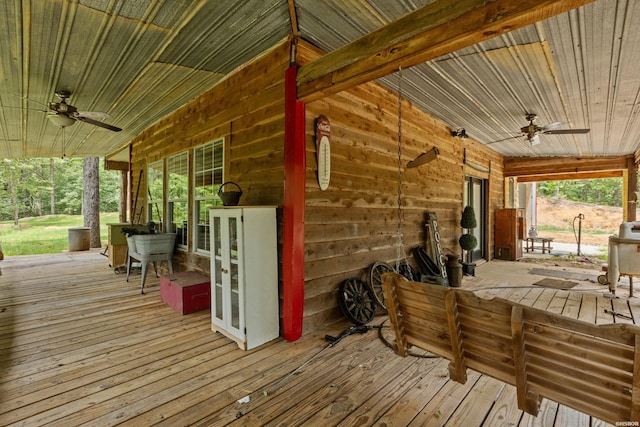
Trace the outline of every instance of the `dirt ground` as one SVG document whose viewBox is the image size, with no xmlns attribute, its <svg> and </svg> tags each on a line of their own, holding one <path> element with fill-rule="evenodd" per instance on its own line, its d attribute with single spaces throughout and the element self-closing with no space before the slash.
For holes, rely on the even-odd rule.
<svg viewBox="0 0 640 427">
<path fill-rule="evenodd" d="M 575 243 L 579 224 L 577 216 L 583 213 L 581 240 L 581 244 L 606 246 L 610 235 L 617 234 L 622 218 L 622 208 L 588 204 L 575 202 L 559 199 L 550 199 L 538 197 L 537 202 L 538 228 L 540 229 L 544 226 L 565 229 L 570 231 L 557 231 L 539 230 L 538 235 L 554 238 L 554 242 Z"/>
</svg>

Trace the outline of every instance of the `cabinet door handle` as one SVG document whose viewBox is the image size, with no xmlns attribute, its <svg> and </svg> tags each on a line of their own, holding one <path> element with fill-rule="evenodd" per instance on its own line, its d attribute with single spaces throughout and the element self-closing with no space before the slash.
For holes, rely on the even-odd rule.
<svg viewBox="0 0 640 427">
<path fill-rule="evenodd" d="M 222 273 L 228 274 L 229 272 L 227 269 L 223 268 L 221 270 Z"/>
</svg>

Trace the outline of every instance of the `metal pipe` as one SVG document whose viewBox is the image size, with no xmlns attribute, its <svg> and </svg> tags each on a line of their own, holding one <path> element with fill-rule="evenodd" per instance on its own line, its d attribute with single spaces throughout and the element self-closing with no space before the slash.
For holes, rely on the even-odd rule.
<svg viewBox="0 0 640 427">
<path fill-rule="evenodd" d="M 582 220 L 584 219 L 584 215 L 581 213 L 576 217 L 574 219 L 574 225 L 575 223 L 575 219 L 578 219 L 578 226 L 577 245 L 577 257 L 581 256 L 581 232 Z M 575 232 L 575 224 L 574 226 L 574 234 Z"/>
</svg>

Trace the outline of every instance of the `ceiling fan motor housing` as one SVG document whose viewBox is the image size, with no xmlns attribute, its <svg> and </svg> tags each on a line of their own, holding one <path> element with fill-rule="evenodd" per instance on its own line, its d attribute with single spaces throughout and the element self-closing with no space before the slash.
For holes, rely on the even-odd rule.
<svg viewBox="0 0 640 427">
<path fill-rule="evenodd" d="M 61 102 L 57 103 L 53 102 L 49 104 L 50 109 L 60 113 L 72 114 L 77 112 L 77 109 L 73 106 L 70 105 L 66 103 L 64 99 Z"/>
</svg>

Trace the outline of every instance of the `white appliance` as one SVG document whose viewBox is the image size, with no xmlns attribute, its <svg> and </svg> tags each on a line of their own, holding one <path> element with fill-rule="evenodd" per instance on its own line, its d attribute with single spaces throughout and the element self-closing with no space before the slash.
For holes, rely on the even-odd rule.
<svg viewBox="0 0 640 427">
<path fill-rule="evenodd" d="M 621 223 L 618 236 L 610 236 L 608 247 L 608 266 L 606 280 L 608 282 L 610 291 L 614 294 L 618 282 L 621 275 L 629 276 L 630 286 L 630 291 L 629 296 L 633 297 L 633 281 L 632 276 L 640 276 L 640 221 L 634 221 Z"/>
</svg>

